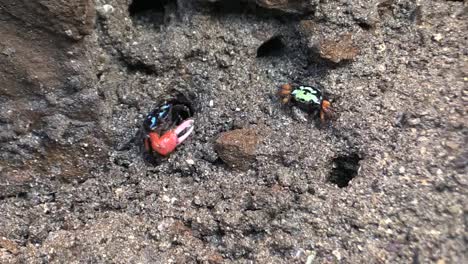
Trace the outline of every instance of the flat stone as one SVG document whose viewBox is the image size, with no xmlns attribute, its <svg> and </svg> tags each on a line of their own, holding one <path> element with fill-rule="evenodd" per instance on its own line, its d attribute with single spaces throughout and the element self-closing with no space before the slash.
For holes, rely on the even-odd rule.
<svg viewBox="0 0 468 264">
<path fill-rule="evenodd" d="M 359 48 L 353 44 L 352 38 L 352 34 L 348 33 L 341 36 L 337 39 L 322 39 L 319 44 L 318 48 L 319 50 L 319 54 L 321 58 L 329 60 L 335 63 L 338 63 L 345 60 L 353 60 L 357 56 L 359 52 Z"/>
<path fill-rule="evenodd" d="M 219 156 L 229 167 L 237 169 L 244 170 L 248 169 L 255 157 L 255 153 L 257 145 L 259 142 L 259 138 L 256 130 L 252 129 L 238 129 L 222 133 L 218 138 L 215 143 L 215 149 Z"/>
<path fill-rule="evenodd" d="M 285 0 L 255 0 L 256 4 L 262 7 L 269 9 L 277 10 L 286 13 L 291 13 L 304 14 L 312 12 L 315 6 L 312 2 L 308 1 Z"/>
</svg>

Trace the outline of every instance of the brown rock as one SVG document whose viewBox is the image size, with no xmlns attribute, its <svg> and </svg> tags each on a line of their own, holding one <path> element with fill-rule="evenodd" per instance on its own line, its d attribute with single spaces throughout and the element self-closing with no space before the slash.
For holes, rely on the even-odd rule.
<svg viewBox="0 0 468 264">
<path fill-rule="evenodd" d="M 7 239 L 3 237 L 0 237 L 0 247 L 4 248 L 11 253 L 11 254 L 16 255 L 19 253 L 19 248 L 17 244 L 11 240 Z"/>
<path fill-rule="evenodd" d="M 262 8 L 272 10 L 278 11 L 283 13 L 292 14 L 305 14 L 312 13 L 317 5 L 310 1 L 296 0 L 253 0 L 243 1 L 237 0 L 238 3 L 235 4 L 236 0 L 205 0 L 206 2 L 213 3 L 223 3 L 229 5 L 233 5 L 240 4 L 238 5 L 248 4 L 252 3 Z"/>
<path fill-rule="evenodd" d="M 358 47 L 353 44 L 352 34 L 348 33 L 341 36 L 336 40 L 324 39 L 320 41 L 319 46 L 319 55 L 323 58 L 331 61 L 335 63 L 338 63 L 344 60 L 352 60 L 358 55 L 359 51 Z"/>
<path fill-rule="evenodd" d="M 76 54 L 73 58 L 74 63 L 67 63 L 72 61 L 66 51 L 71 51 L 75 48 L 81 51 L 84 47 L 79 43 L 69 42 L 73 39 L 79 39 L 90 33 L 93 27 L 94 15 L 92 0 L 68 1 L 55 0 L 51 1 L 18 1 L 0 0 L 2 23 L 0 23 L 0 78 L 3 84 L 0 88 L 0 95 L 25 99 L 24 96 L 42 94 L 53 91 L 53 89 L 71 80 L 67 77 L 83 74 L 75 70 L 79 68 L 83 69 L 87 67 L 85 58 L 80 58 L 82 54 Z M 76 85 L 79 80 L 72 80 L 71 83 Z"/>
<path fill-rule="evenodd" d="M 95 12 L 93 0 L 78 0 L 74 1 L 58 0 L 39 0 L 35 1 L 23 0 L 16 1 L 6 0 L 0 0 L 0 5 L 7 18 L 7 23 L 12 22 L 20 24 L 24 27 L 38 28 L 43 30 L 74 39 L 81 39 L 83 36 L 91 33 L 94 25 Z"/>
<path fill-rule="evenodd" d="M 243 170 L 247 170 L 255 157 L 255 152 L 259 139 L 256 130 L 250 129 L 238 129 L 222 133 L 216 141 L 215 144 L 215 149 L 219 156 L 226 164 L 232 168 Z"/>
<path fill-rule="evenodd" d="M 313 11 L 314 5 L 309 2 L 311 1 L 293 0 L 256 0 L 255 2 L 260 6 L 268 9 L 272 9 L 281 11 L 285 13 L 295 13 L 302 14 L 309 13 Z"/>
<path fill-rule="evenodd" d="M 0 143 L 0 149 L 8 151 L 0 151 L 0 174 L 7 175 L 0 178 L 0 189 L 4 189 L 6 196 L 15 195 L 28 189 L 28 183 L 38 177 L 51 177 L 58 176 L 62 178 L 87 177 L 92 167 L 88 164 L 96 152 L 102 159 L 104 146 L 98 123 L 102 112 L 102 102 L 95 90 L 96 75 L 93 71 L 83 36 L 92 33 L 95 13 L 93 0 L 79 0 L 75 1 L 55 0 L 19 1 L 0 0 L 0 83 L 0 96 L 2 100 L 0 107 L 0 135 L 3 129 L 9 132 Z M 79 135 L 69 127 L 79 123 L 82 130 Z M 67 142 L 66 136 L 80 139 L 75 145 Z M 84 142 L 93 147 L 83 148 Z M 39 138 L 32 135 L 44 135 Z"/>
<path fill-rule="evenodd" d="M 207 259 L 208 263 L 213 264 L 220 264 L 224 262 L 224 258 L 219 254 L 215 252 L 211 254 L 207 257 Z"/>
</svg>

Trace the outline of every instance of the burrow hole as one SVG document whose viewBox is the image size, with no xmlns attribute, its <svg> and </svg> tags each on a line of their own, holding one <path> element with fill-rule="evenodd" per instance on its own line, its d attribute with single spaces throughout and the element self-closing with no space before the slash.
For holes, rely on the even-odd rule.
<svg viewBox="0 0 468 264">
<path fill-rule="evenodd" d="M 171 105 L 166 115 L 166 118 L 155 127 L 154 131 L 161 135 L 179 125 L 183 122 L 193 117 L 196 112 L 197 104 L 192 96 L 183 92 L 173 90 L 166 95 L 159 99 L 143 121 L 142 128 L 143 135 L 149 132 L 151 122 L 149 117 L 156 116 L 162 118 L 160 114 L 163 106 Z M 145 151 L 142 152 L 143 159 L 148 165 L 157 166 L 164 162 L 165 158 L 157 154 L 143 139 L 138 141 L 140 145 Z M 180 133 L 184 135 L 188 128 Z"/>
<path fill-rule="evenodd" d="M 341 155 L 335 158 L 332 163 L 332 169 L 328 179 L 329 182 L 335 184 L 341 188 L 347 187 L 352 179 L 357 176 L 359 168 L 359 163 L 361 160 L 360 156 L 355 153 L 345 155 Z"/>
<path fill-rule="evenodd" d="M 284 52 L 286 47 L 280 35 L 271 38 L 264 42 L 257 50 L 257 58 L 264 57 L 281 56 Z"/>
<path fill-rule="evenodd" d="M 213 9 L 214 12 L 221 14 L 231 13 L 232 14 L 239 14 L 248 12 L 250 10 L 254 10 L 255 5 L 250 2 L 246 1 L 220 0 L 216 1 L 211 1 L 214 3 L 210 3 L 210 5 Z"/>
<path fill-rule="evenodd" d="M 132 0 L 131 4 L 130 4 L 128 9 L 130 16 L 135 23 L 149 23 L 155 25 L 160 25 L 165 23 L 168 18 L 165 11 L 172 10 L 176 10 L 177 6 L 176 1 L 172 0 Z"/>
</svg>

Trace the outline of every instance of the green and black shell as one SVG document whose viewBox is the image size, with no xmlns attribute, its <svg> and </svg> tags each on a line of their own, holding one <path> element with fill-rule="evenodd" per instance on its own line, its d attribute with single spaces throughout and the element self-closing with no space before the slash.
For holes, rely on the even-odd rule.
<svg viewBox="0 0 468 264">
<path fill-rule="evenodd" d="M 320 109 L 323 99 L 322 92 L 319 88 L 315 87 L 307 86 L 299 86 L 294 88 L 291 94 L 292 101 L 299 107 L 306 111 L 311 111 Z"/>
</svg>

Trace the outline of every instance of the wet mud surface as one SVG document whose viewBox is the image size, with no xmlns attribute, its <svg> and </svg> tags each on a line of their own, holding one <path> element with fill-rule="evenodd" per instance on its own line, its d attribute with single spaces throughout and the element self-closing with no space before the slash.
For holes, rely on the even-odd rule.
<svg viewBox="0 0 468 264">
<path fill-rule="evenodd" d="M 45 156 L 52 165 L 60 159 L 80 165 L 66 177 L 63 171 L 35 172 L 23 186 L 9 182 L 0 186 L 3 193 L 0 199 L 0 263 L 413 263 L 463 263 L 466 259 L 467 186 L 466 163 L 467 42 L 466 3 L 459 1 L 312 1 L 304 6 L 291 1 L 289 6 L 269 6 L 266 1 L 158 1 L 96 0 L 96 28 L 82 40 L 89 68 L 77 71 L 91 72 L 89 89 L 97 93 L 91 101 L 99 103 L 99 111 L 91 108 L 88 119 L 63 114 L 75 121 L 65 123 L 61 117 L 48 112 L 44 132 L 62 145 Z M 178 91 L 188 94 L 194 107 L 195 133 L 160 166 L 152 166 L 143 160 L 140 135 L 143 119 L 161 99 Z M 320 85 L 330 97 L 337 116 L 324 125 L 315 117 L 281 104 L 276 94 L 280 85 L 286 83 Z M 236 129 L 254 130 L 259 142 L 253 157 L 248 155 L 246 169 L 233 169 L 218 155 L 215 143 L 221 133 Z M 35 129 L 2 138 L 1 143 L 12 153 L 19 153 L 33 144 Z M 0 172 L 6 172 L 16 154 L 4 154 Z M 5 116 L 1 132 L 6 133 L 10 120 Z M 84 152 L 74 151 L 78 144 Z"/>
</svg>

